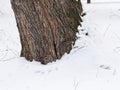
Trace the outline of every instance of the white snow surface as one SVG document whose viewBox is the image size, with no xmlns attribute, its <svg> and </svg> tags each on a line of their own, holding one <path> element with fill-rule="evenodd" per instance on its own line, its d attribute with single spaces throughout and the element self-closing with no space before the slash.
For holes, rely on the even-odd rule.
<svg viewBox="0 0 120 90">
<path fill-rule="evenodd" d="M 83 17 L 82 27 L 79 27 L 79 33 L 77 34 L 78 38 L 75 45 L 72 50 L 70 54 L 65 54 L 62 58 L 61 60 L 57 60 L 57 62 L 50 63 L 46 65 L 43 65 L 38 62 L 32 61 L 34 62 L 29 62 L 24 59 L 25 58 L 19 57 L 21 48 L 18 30 L 16 24 L 14 14 L 11 7 L 10 2 L 10 0 L 0 0 L 0 90 L 120 90 L 120 34 L 120 0 L 92 0 L 92 4 L 86 4 L 86 0 L 82 0 L 84 11 L 87 15 Z M 87 36 L 84 34 L 88 33 L 88 35 Z"/>
</svg>

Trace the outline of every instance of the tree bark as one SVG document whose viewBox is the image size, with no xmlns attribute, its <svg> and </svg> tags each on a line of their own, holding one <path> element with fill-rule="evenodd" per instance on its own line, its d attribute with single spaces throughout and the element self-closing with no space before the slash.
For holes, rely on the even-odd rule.
<svg viewBox="0 0 120 90">
<path fill-rule="evenodd" d="M 20 34 L 21 44 L 22 44 L 21 57 L 25 57 L 27 60 L 31 61 L 35 60 L 41 62 L 42 64 L 46 64 L 49 62 L 56 61 L 54 60 L 59 59 L 66 53 L 64 52 L 69 53 L 72 47 L 72 44 L 75 42 L 76 38 L 77 27 L 80 23 L 81 19 L 80 16 L 79 16 L 82 11 L 82 7 L 80 1 L 80 0 L 77 3 L 76 0 L 11 0 L 12 7 L 15 14 L 15 16 L 18 28 Z"/>
</svg>

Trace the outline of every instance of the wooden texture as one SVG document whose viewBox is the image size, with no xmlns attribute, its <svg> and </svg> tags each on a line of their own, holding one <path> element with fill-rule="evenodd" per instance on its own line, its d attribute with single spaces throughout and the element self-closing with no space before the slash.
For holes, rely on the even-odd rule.
<svg viewBox="0 0 120 90">
<path fill-rule="evenodd" d="M 27 60 L 31 61 L 35 60 L 41 62 L 42 64 L 46 64 L 49 62 L 55 61 L 56 59 L 60 59 L 65 53 L 69 53 L 72 47 L 72 44 L 75 42 L 76 38 L 77 27 L 80 23 L 81 19 L 79 16 L 82 11 L 82 9 L 80 1 L 76 2 L 75 0 L 11 0 L 12 7 L 15 14 L 15 16 L 18 28 L 20 34 L 21 44 L 22 44 L 21 57 L 25 57 Z"/>
</svg>

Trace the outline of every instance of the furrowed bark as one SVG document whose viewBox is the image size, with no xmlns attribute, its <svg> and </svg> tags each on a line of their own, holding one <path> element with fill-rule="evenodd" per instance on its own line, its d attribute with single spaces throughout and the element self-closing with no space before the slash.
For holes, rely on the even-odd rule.
<svg viewBox="0 0 120 90">
<path fill-rule="evenodd" d="M 82 8 L 81 3 L 80 1 L 76 2 L 76 0 L 11 0 L 12 7 L 15 14 L 15 16 L 18 28 L 20 34 L 21 44 L 22 44 L 21 57 L 25 57 L 27 60 L 31 61 L 35 60 L 41 62 L 42 64 L 46 64 L 49 62 L 55 61 L 56 59 L 60 59 L 64 54 L 65 53 L 69 53 L 72 47 L 72 44 L 75 42 L 76 38 L 77 27 L 80 23 L 81 20 L 80 15 L 81 11 L 82 13 Z"/>
</svg>

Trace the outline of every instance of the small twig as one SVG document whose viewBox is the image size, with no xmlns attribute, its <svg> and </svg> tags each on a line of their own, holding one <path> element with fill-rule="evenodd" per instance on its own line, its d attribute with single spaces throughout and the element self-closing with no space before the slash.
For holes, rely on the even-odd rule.
<svg viewBox="0 0 120 90">
<path fill-rule="evenodd" d="M 79 86 L 79 81 L 76 81 L 76 79 L 74 79 L 74 90 L 77 90 L 78 84 Z"/>
<path fill-rule="evenodd" d="M 118 38 L 116 39 L 120 40 L 120 38 L 114 31 L 114 35 Z"/>
<path fill-rule="evenodd" d="M 18 57 L 14 57 L 12 58 L 1 60 L 0 61 L 0 62 L 4 62 L 14 60 L 12 59 L 20 58 Z"/>
<path fill-rule="evenodd" d="M 7 49 L 3 51 L 0 51 L 2 54 L 5 52 L 5 56 L 4 54 L 0 59 L 4 59 L 7 55 L 8 54 L 8 50 Z"/>
<path fill-rule="evenodd" d="M 109 24 L 104 34 L 103 35 L 105 36 L 109 29 L 111 24 Z"/>
<path fill-rule="evenodd" d="M 13 51 L 12 49 L 8 49 L 8 51 L 11 51 L 15 56 L 18 55 L 20 54 L 15 50 Z"/>
<path fill-rule="evenodd" d="M 79 47 L 78 48 L 77 46 L 73 48 L 76 49 L 77 48 L 77 50 L 76 50 L 71 54 L 73 54 L 80 50 L 81 49 L 86 47 L 84 46 Z"/>
<path fill-rule="evenodd" d="M 7 57 L 9 51 L 10 51 L 16 56 L 18 55 L 13 51 L 13 50 L 8 48 L 8 47 L 7 45 L 7 49 L 2 51 L 0 51 L 1 53 L 5 52 L 5 55 L 2 56 L 2 58 L 0 58 L 1 59 L 0 62 L 3 62 L 10 61 L 16 58 L 20 58 L 19 57 L 14 57 L 7 59 L 5 59 L 3 58 Z M 16 50 L 16 52 L 17 52 L 17 51 Z"/>
</svg>

